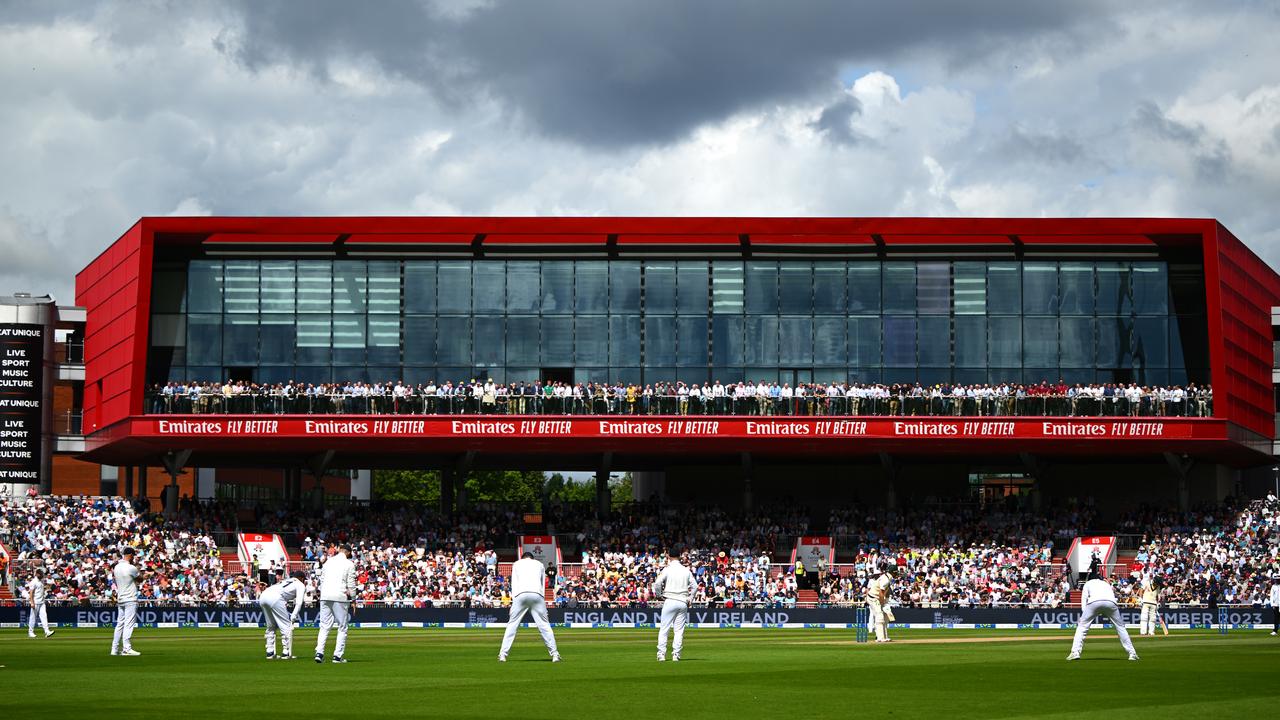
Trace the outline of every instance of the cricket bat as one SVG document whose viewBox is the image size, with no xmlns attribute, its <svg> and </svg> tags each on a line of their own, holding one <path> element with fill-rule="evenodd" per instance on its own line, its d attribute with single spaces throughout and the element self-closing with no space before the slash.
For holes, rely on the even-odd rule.
<svg viewBox="0 0 1280 720">
<path fill-rule="evenodd" d="M 1157 617 L 1164 636 L 1169 636 L 1169 631 L 1167 625 L 1162 615 L 1157 613 Z"/>
</svg>

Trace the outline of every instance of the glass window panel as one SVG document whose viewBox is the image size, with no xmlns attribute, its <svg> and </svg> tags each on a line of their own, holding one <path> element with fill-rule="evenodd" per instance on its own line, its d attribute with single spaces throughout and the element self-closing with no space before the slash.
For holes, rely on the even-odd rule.
<svg viewBox="0 0 1280 720">
<path fill-rule="evenodd" d="M 259 363 L 258 317 L 254 315 L 237 314 L 226 316 L 223 328 L 223 361 L 225 366 L 255 366 Z"/>
<path fill-rule="evenodd" d="M 743 317 L 736 315 L 715 315 L 712 321 L 712 363 L 716 366 L 741 366 L 744 362 L 744 330 Z"/>
<path fill-rule="evenodd" d="M 347 364 L 351 365 L 350 370 L 358 370 L 366 365 L 365 349 L 367 344 L 366 323 L 366 316 L 361 314 L 349 314 L 333 315 L 333 362 L 338 365 Z"/>
<path fill-rule="evenodd" d="M 298 383 L 317 385 L 332 382 L 333 378 L 332 368 L 327 365 L 322 366 L 299 366 L 295 367 L 293 376 Z"/>
<path fill-rule="evenodd" d="M 459 366 L 463 365 L 470 366 L 472 358 L 472 337 L 471 318 L 451 316 L 449 317 L 440 317 L 437 322 L 437 356 L 439 365 Z M 441 293 L 443 298 L 445 285 L 443 272 L 441 278 Z M 451 375 L 449 379 L 458 379 L 459 375 Z M 469 272 L 466 278 L 471 278 Z M 463 374 L 470 374 L 468 370 Z"/>
<path fill-rule="evenodd" d="M 474 262 L 472 269 L 473 295 L 472 303 L 476 314 L 490 314 L 502 312 L 506 307 L 505 287 L 506 283 L 506 269 L 504 261 L 492 260 Z"/>
<path fill-rule="evenodd" d="M 987 322 L 985 317 L 969 315 L 955 317 L 954 346 L 955 366 L 965 368 L 985 368 L 987 364 Z"/>
<path fill-rule="evenodd" d="M 684 367 L 708 365 L 708 334 L 707 317 L 703 316 L 682 316 L 677 319 L 677 365 Z"/>
<path fill-rule="evenodd" d="M 953 264 L 954 280 L 954 311 L 956 315 L 980 315 L 986 313 L 986 262 L 958 261 Z"/>
<path fill-rule="evenodd" d="M 587 368 L 579 367 L 574 370 L 574 382 L 582 384 L 589 383 L 603 383 L 608 381 L 609 372 L 608 368 L 602 367 Z"/>
<path fill-rule="evenodd" d="M 1121 359 L 1124 352 L 1121 348 L 1128 348 L 1129 341 L 1127 329 L 1119 324 L 1119 318 L 1107 317 L 1096 319 L 1096 368 L 1117 368 L 1121 366 Z"/>
<path fill-rule="evenodd" d="M 571 367 L 573 363 L 573 319 L 569 317 L 544 317 L 541 324 L 542 338 L 541 354 L 543 367 Z"/>
<path fill-rule="evenodd" d="M 644 321 L 644 366 L 649 367 L 671 365 L 675 361 L 676 342 L 675 319 L 670 316 L 646 315 Z M 647 276 L 646 278 L 646 294 L 647 292 Z"/>
<path fill-rule="evenodd" d="M 1019 263 L 1012 261 L 992 261 L 987 268 L 987 312 L 991 314 L 1018 314 L 1022 312 L 1021 291 L 1021 269 Z"/>
<path fill-rule="evenodd" d="M 916 351 L 916 322 L 914 317 L 884 317 L 883 321 L 884 365 L 895 367 L 913 367 L 917 364 Z M 913 292 L 911 301 L 915 301 Z"/>
<path fill-rule="evenodd" d="M 952 368 L 922 367 L 918 370 L 917 377 L 917 382 L 926 387 L 942 384 L 950 384 L 952 376 Z M 921 323 L 924 324 L 924 319 L 921 319 Z"/>
<path fill-rule="evenodd" d="M 641 361 L 641 320 L 639 315 L 612 315 L 609 319 L 610 330 L 609 335 L 609 364 L 616 366 L 638 366 Z"/>
<path fill-rule="evenodd" d="M 834 314 L 843 313 L 847 306 L 845 285 L 846 281 L 846 268 L 844 262 L 818 261 L 813 263 L 813 290 L 814 310 L 815 314 Z"/>
<path fill-rule="evenodd" d="M 779 265 L 779 309 L 781 313 L 796 315 L 810 315 L 813 311 L 813 273 L 811 263 L 803 261 L 781 261 Z"/>
<path fill-rule="evenodd" d="M 372 314 L 398 314 L 400 310 L 400 269 L 398 261 L 368 261 L 368 312 Z"/>
<path fill-rule="evenodd" d="M 878 367 L 882 364 L 881 357 L 881 319 L 876 316 L 866 316 L 862 317 L 849 317 L 848 324 L 849 363 L 853 367 Z"/>
<path fill-rule="evenodd" d="M 782 317 L 779 322 L 779 341 L 780 347 L 779 358 L 780 364 L 793 365 L 813 365 L 813 343 L 812 318 L 807 317 Z"/>
<path fill-rule="evenodd" d="M 407 260 L 404 269 L 405 281 L 404 286 L 405 312 L 412 314 L 433 314 L 436 309 L 436 261 Z"/>
<path fill-rule="evenodd" d="M 1164 263 L 1156 262 L 1134 262 L 1132 267 L 1133 271 L 1132 277 L 1135 312 L 1140 315 L 1163 315 L 1168 313 L 1168 285 L 1167 270 Z"/>
<path fill-rule="evenodd" d="M 1057 262 L 1030 262 L 1023 263 L 1023 312 L 1028 315 L 1036 314 L 1041 315 L 1058 314 L 1058 279 Z"/>
<path fill-rule="evenodd" d="M 949 314 L 951 306 L 950 262 L 922 262 L 917 263 L 917 310 L 919 314 Z"/>
<path fill-rule="evenodd" d="M 501 317 L 479 316 L 474 319 L 474 362 L 477 367 L 492 368 L 504 365 L 505 353 L 504 319 Z"/>
<path fill-rule="evenodd" d="M 915 313 L 917 297 L 915 273 L 916 267 L 914 262 L 885 262 L 883 268 L 884 287 L 883 292 L 884 312 L 889 313 Z M 886 332 L 886 355 L 888 351 L 888 336 Z"/>
<path fill-rule="evenodd" d="M 575 365 L 580 366 L 606 366 L 609 362 L 609 317 L 602 315 L 595 316 L 578 316 L 575 320 Z"/>
<path fill-rule="evenodd" d="M 294 355 L 297 344 L 296 331 L 296 321 L 294 315 L 276 314 L 264 314 L 261 319 L 260 334 L 260 360 L 261 364 L 290 365 L 295 363 Z"/>
<path fill-rule="evenodd" d="M 156 270 L 153 275 L 153 284 L 151 294 L 150 309 L 153 314 L 171 314 L 185 311 L 185 300 L 187 280 L 187 268 L 173 270 Z"/>
<path fill-rule="evenodd" d="M 1096 264 L 1097 299 L 1096 306 L 1098 315 L 1127 315 L 1133 313 L 1133 289 L 1129 264 L 1122 262 L 1101 262 Z"/>
<path fill-rule="evenodd" d="M 572 312 L 573 306 L 573 261 L 544 261 L 541 266 L 542 278 L 542 314 L 568 314 Z M 546 330 L 544 326 L 544 339 Z M 544 344 L 544 353 L 546 348 Z"/>
<path fill-rule="evenodd" d="M 400 332 L 400 319 L 397 315 L 371 314 L 368 317 L 368 341 L 367 362 L 371 364 L 386 365 L 400 363 L 400 349 L 401 345 Z"/>
<path fill-rule="evenodd" d="M 186 315 L 170 314 L 167 315 L 153 315 L 151 322 L 151 347 L 186 347 Z"/>
<path fill-rule="evenodd" d="M 777 365 L 779 356 L 778 349 L 779 330 L 777 317 L 747 315 L 744 320 L 745 334 L 745 358 L 747 364 L 756 365 Z"/>
<path fill-rule="evenodd" d="M 608 263 L 603 261 L 577 261 L 575 271 L 575 307 L 577 313 L 606 313 L 608 308 L 608 294 L 609 272 Z"/>
<path fill-rule="evenodd" d="M 877 261 L 850 261 L 848 265 L 848 308 L 851 313 L 878 313 L 881 308 L 881 264 Z"/>
<path fill-rule="evenodd" d="M 293 313 L 295 309 L 295 286 L 296 262 L 288 260 L 263 260 L 261 267 L 261 281 L 260 302 L 262 312 L 285 313 Z"/>
<path fill-rule="evenodd" d="M 1030 318 L 1024 318 L 1023 327 L 1023 361 L 1024 367 L 1041 367 L 1058 366 L 1058 340 L 1057 336 L 1058 324 L 1055 318 Z"/>
<path fill-rule="evenodd" d="M 297 328 L 296 332 L 297 344 L 296 358 L 299 365 L 313 365 L 328 364 L 331 360 L 332 329 L 330 315 L 300 315 L 297 319 Z"/>
<path fill-rule="evenodd" d="M 908 384 L 915 383 L 917 378 L 917 369 L 914 365 L 909 367 L 894 368 L 888 367 L 884 368 L 881 373 L 884 384 L 899 384 L 904 383 Z"/>
<path fill-rule="evenodd" d="M 540 264 L 536 261 L 506 261 L 506 275 L 507 309 L 514 313 L 539 313 L 541 306 L 541 273 Z"/>
<path fill-rule="evenodd" d="M 642 379 L 642 370 L 638 367 L 612 367 L 609 373 L 609 381 L 615 383 L 628 384 L 640 384 Z"/>
<path fill-rule="evenodd" d="M 674 262 L 650 261 L 644 264 L 644 313 L 674 313 L 676 306 L 676 274 Z"/>
<path fill-rule="evenodd" d="M 1165 368 L 1169 366 L 1169 355 L 1168 320 L 1164 317 L 1140 317 L 1134 321 L 1134 342 L 1133 353 L 1136 359 L 1140 361 L 1143 366 L 1149 368 Z"/>
<path fill-rule="evenodd" d="M 436 349 L 436 318 L 432 316 L 415 316 L 411 315 L 404 318 L 404 361 L 406 365 L 433 366 L 437 362 Z"/>
<path fill-rule="evenodd" d="M 472 261 L 443 260 L 438 262 L 437 277 L 438 311 L 442 313 L 470 313 L 472 308 Z"/>
<path fill-rule="evenodd" d="M 680 261 L 677 265 L 677 290 L 678 312 L 682 314 L 694 314 L 703 315 L 707 314 L 709 264 L 705 261 Z"/>
<path fill-rule="evenodd" d="M 847 322 L 844 317 L 820 316 L 814 319 L 814 364 L 821 366 L 842 366 L 847 365 L 848 358 L 846 338 Z M 843 267 L 840 274 L 843 278 Z"/>
<path fill-rule="evenodd" d="M 1022 329 L 1020 317 L 991 317 L 988 321 L 988 367 L 999 368 L 1022 367 Z"/>
<path fill-rule="evenodd" d="M 671 367 L 645 367 L 643 370 L 643 381 L 647 384 L 652 384 L 660 382 L 669 383 L 674 383 L 677 379 L 677 372 L 675 368 Z"/>
<path fill-rule="evenodd" d="M 716 314 L 742 314 L 744 306 L 744 275 L 743 262 L 726 262 L 716 261 L 711 264 L 712 302 L 712 311 Z"/>
<path fill-rule="evenodd" d="M 509 316 L 507 320 L 506 337 L 506 361 L 508 366 L 526 366 L 535 365 L 540 362 L 540 327 L 539 318 L 535 316 Z"/>
<path fill-rule="evenodd" d="M 740 382 L 745 380 L 745 372 L 743 368 L 739 366 L 737 367 L 714 367 L 711 374 L 713 382 L 717 381 L 724 383 Z"/>
<path fill-rule="evenodd" d="M 950 317 L 923 317 L 919 319 L 918 330 L 921 340 L 919 344 L 918 361 L 921 366 L 937 367 L 951 364 Z"/>
<path fill-rule="evenodd" d="M 362 314 L 367 312 L 367 269 L 365 261 L 340 260 L 333 263 L 333 313 L 353 313 Z"/>
<path fill-rule="evenodd" d="M 193 313 L 222 313 L 223 287 L 223 265 L 221 260 L 192 260 L 188 269 L 188 289 L 187 310 Z"/>
<path fill-rule="evenodd" d="M 1060 363 L 1063 368 L 1093 368 L 1095 342 L 1094 333 L 1095 322 L 1092 318 L 1080 317 L 1063 317 L 1059 322 Z"/>
<path fill-rule="evenodd" d="M 222 365 L 222 316 L 218 315 L 190 314 L 187 323 L 187 362 L 191 365 Z"/>
<path fill-rule="evenodd" d="M 259 306 L 259 263 L 255 260 L 227 260 L 225 267 L 224 293 L 225 313 L 257 313 Z"/>
<path fill-rule="evenodd" d="M 1062 262 L 1060 276 L 1061 294 L 1061 315 L 1092 315 L 1094 311 L 1094 301 L 1095 295 L 1093 265 L 1089 263 L 1075 262 Z"/>
<path fill-rule="evenodd" d="M 640 304 L 641 264 L 636 261 L 611 261 L 609 265 L 609 276 L 610 290 L 609 294 L 610 312 L 615 313 L 640 313 Z"/>
<path fill-rule="evenodd" d="M 322 313 L 327 314 L 333 311 L 332 265 L 331 261 L 297 261 L 297 309 L 299 313 Z"/>
<path fill-rule="evenodd" d="M 773 314 L 778 312 L 778 271 L 776 262 L 747 262 L 745 280 L 746 314 Z"/>
<path fill-rule="evenodd" d="M 882 380 L 882 370 L 878 367 L 874 367 L 850 368 L 848 375 L 848 381 L 852 383 L 869 384 L 879 384 Z"/>
</svg>

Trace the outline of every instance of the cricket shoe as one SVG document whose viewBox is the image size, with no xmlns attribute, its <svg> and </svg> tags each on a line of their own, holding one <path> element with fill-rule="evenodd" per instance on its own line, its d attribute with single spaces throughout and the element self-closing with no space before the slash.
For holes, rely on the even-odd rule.
<svg viewBox="0 0 1280 720">
<path fill-rule="evenodd" d="M 44 637 L 46 638 L 51 637 L 56 633 L 56 630 L 50 630 L 49 632 L 45 633 Z"/>
<path fill-rule="evenodd" d="M 272 660 L 276 659 L 276 656 L 274 652 L 270 652 L 266 653 L 266 659 L 268 660 Z"/>
<path fill-rule="evenodd" d="M 140 656 L 141 653 L 131 648 L 127 648 L 129 649 L 122 650 L 120 654 L 126 656 Z"/>
<path fill-rule="evenodd" d="M 1067 656 L 1067 661 L 1072 661 L 1080 659 L 1080 654 L 1073 652 Z"/>
<path fill-rule="evenodd" d="M 29 633 L 28 636 L 29 638 L 34 639 L 37 637 L 34 633 Z"/>
<path fill-rule="evenodd" d="M 561 661 L 561 657 L 559 653 L 557 653 L 551 656 L 551 662 L 556 663 L 562 662 Z"/>
<path fill-rule="evenodd" d="M 1128 654 L 1128 660 L 1131 661 L 1137 661 L 1140 659 L 1136 652 Z"/>
<path fill-rule="evenodd" d="M 281 655 L 277 658 L 280 660 L 291 660 L 296 659 L 295 656 L 291 655 Z"/>
<path fill-rule="evenodd" d="M 680 658 L 681 659 L 679 655 L 673 655 L 671 659 L 673 663 L 674 662 L 680 662 Z"/>
<path fill-rule="evenodd" d="M 319 664 L 324 663 L 324 657 L 322 653 L 316 653 L 314 657 L 314 661 Z"/>
<path fill-rule="evenodd" d="M 344 664 L 348 662 L 344 657 L 340 656 L 334 656 L 331 662 L 337 664 Z"/>
<path fill-rule="evenodd" d="M 501 653 L 498 657 L 498 661 L 503 663 L 507 662 L 507 656 L 502 654 Z"/>
<path fill-rule="evenodd" d="M 1277 632 L 1274 631 L 1269 634 L 1272 636 L 1277 636 Z"/>
<path fill-rule="evenodd" d="M 665 662 L 666 659 L 664 655 L 660 654 L 656 658 L 658 662 Z"/>
</svg>

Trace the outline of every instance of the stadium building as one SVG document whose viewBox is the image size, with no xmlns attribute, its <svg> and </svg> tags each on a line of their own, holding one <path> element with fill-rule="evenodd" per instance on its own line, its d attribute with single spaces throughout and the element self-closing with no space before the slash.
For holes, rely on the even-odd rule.
<svg viewBox="0 0 1280 720">
<path fill-rule="evenodd" d="M 634 471 L 636 497 L 759 503 L 786 497 L 807 502 L 895 504 L 930 498 L 1030 494 L 1034 501 L 1091 495 L 1111 505 L 1148 501 L 1184 507 L 1271 483 L 1276 420 L 1271 307 L 1280 304 L 1280 277 L 1217 221 L 1198 219 L 292 218 L 142 218 L 76 276 L 76 303 L 85 310 L 82 459 L 104 466 L 100 489 L 43 478 L 53 492 L 151 493 L 172 479 L 172 492 L 212 498 L 227 484 L 256 486 L 293 498 L 336 469 L 345 472 L 327 491 L 368 497 L 369 470 L 381 468 L 443 469 L 445 503 L 452 502 L 452 483 L 470 468 L 537 468 L 594 471 L 602 492 L 609 472 Z M 445 394 L 439 388 L 488 382 L 501 389 L 494 396 Z M 686 394 L 693 386 L 731 389 L 706 400 Z M 367 383 L 405 387 L 369 390 Z"/>
</svg>

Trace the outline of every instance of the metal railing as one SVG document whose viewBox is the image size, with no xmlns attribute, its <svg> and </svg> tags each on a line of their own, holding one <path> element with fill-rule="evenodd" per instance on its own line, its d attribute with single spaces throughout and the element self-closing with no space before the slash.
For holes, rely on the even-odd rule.
<svg viewBox="0 0 1280 720">
<path fill-rule="evenodd" d="M 488 399 L 460 396 L 318 394 L 314 395 L 254 394 L 172 394 L 148 393 L 146 407 L 148 414 L 357 415 L 473 415 L 772 416 L 781 417 L 836 416 L 1033 417 L 1123 418 L 1128 417 L 1211 417 L 1214 411 L 1211 397 L 1174 402 L 1147 396 L 1135 402 L 1121 397 L 1099 399 L 1052 396 L 958 399 L 943 397 L 906 396 L 883 398 L 819 397 L 793 398 L 693 398 L 676 395 L 663 395 L 624 397 L 549 397 L 542 395 L 501 395 Z"/>
<path fill-rule="evenodd" d="M 54 417 L 54 434 L 65 436 L 78 436 L 83 434 L 82 423 L 82 412 L 69 410 L 61 413 L 56 413 Z"/>
</svg>

